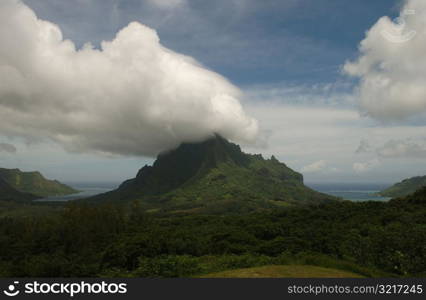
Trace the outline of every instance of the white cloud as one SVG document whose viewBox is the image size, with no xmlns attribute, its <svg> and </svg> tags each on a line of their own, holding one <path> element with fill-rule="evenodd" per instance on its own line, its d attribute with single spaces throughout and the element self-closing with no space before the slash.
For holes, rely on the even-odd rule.
<svg viewBox="0 0 426 300">
<path fill-rule="evenodd" d="M 320 160 L 306 166 L 302 167 L 301 172 L 304 173 L 314 173 L 322 171 L 327 167 L 327 162 L 324 160 Z"/>
<path fill-rule="evenodd" d="M 261 98 L 257 101 L 247 103 L 247 111 L 257 119 L 259 120 L 260 128 L 260 139 L 264 141 L 263 145 L 269 145 L 268 149 L 262 149 L 268 155 L 278 155 L 286 158 L 301 157 L 305 160 L 318 160 L 330 156 L 334 157 L 349 153 L 352 154 L 354 149 L 359 142 L 359 137 L 358 126 L 362 126 L 363 124 L 358 112 L 355 110 L 333 107 L 310 105 L 296 105 L 275 101 L 271 101 L 266 98 Z M 254 146 L 247 147 L 252 152 L 257 150 Z M 299 164 L 296 168 L 302 168 Z"/>
<path fill-rule="evenodd" d="M 353 170 L 358 173 L 362 173 L 367 172 L 374 168 L 380 164 L 379 160 L 375 159 L 370 160 L 365 162 L 357 162 L 353 163 Z"/>
<path fill-rule="evenodd" d="M 366 36 L 360 45 L 361 56 L 354 62 L 347 62 L 343 68 L 346 73 L 360 78 L 359 86 L 357 90 L 362 110 L 368 115 L 383 121 L 396 121 L 419 115 L 425 116 L 426 110 L 426 0 L 406 0 L 401 11 L 401 17 L 399 22 L 393 22 L 387 17 L 383 17 L 368 31 Z"/>
<path fill-rule="evenodd" d="M 299 170 L 313 162 L 324 160 L 329 164 L 322 172 L 304 173 L 306 182 L 339 182 L 344 181 L 375 182 L 379 181 L 389 183 L 424 172 L 426 165 L 418 159 L 413 158 L 399 159 L 382 159 L 377 153 L 377 149 L 390 140 L 405 140 L 407 136 L 419 143 L 423 140 L 426 130 L 426 126 L 392 125 L 383 126 L 375 120 L 360 115 L 358 109 L 353 104 L 350 97 L 345 95 L 345 88 L 332 88 L 329 94 L 318 92 L 322 89 L 314 89 L 319 93 L 312 93 L 311 88 L 307 86 L 294 86 L 289 88 L 281 84 L 276 86 L 256 87 L 245 92 L 251 100 L 247 104 L 247 111 L 260 121 L 260 135 L 268 146 L 264 148 L 258 148 L 251 146 L 243 147 L 245 151 L 255 153 L 261 152 L 267 157 L 274 155 L 293 169 Z M 360 172 L 354 174 L 354 164 L 359 171 L 370 167 L 370 172 Z M 363 152 L 355 153 L 361 144 Z"/>
<path fill-rule="evenodd" d="M 124 155 L 155 155 L 159 152 L 174 147 L 182 141 L 194 141 L 202 139 L 216 132 L 236 142 L 252 141 L 257 133 L 257 122 L 245 114 L 240 102 L 242 92 L 223 77 L 203 67 L 192 58 L 174 52 L 161 45 L 155 31 L 139 23 L 133 22 L 121 30 L 112 41 L 102 43 L 100 51 L 88 45 L 78 51 L 70 40 L 63 40 L 61 31 L 55 24 L 38 19 L 32 10 L 17 0 L 1 0 L 0 8 L 0 133 L 9 136 L 19 136 L 29 139 L 49 139 L 61 144 L 67 151 L 90 152 Z"/>
<path fill-rule="evenodd" d="M 17 151 L 16 147 L 14 145 L 7 143 L 0 143 L 0 152 L 12 153 L 16 153 Z"/>
<path fill-rule="evenodd" d="M 402 140 L 391 140 L 387 142 L 381 147 L 377 149 L 377 154 L 382 157 L 387 158 L 399 158 L 403 157 L 408 158 L 426 158 L 426 140 L 419 140 L 406 139 Z"/>
</svg>

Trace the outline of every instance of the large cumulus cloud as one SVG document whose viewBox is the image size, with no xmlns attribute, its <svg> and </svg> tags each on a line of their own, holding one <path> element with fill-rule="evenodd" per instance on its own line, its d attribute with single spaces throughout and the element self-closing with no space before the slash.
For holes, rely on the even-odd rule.
<svg viewBox="0 0 426 300">
<path fill-rule="evenodd" d="M 360 45 L 360 56 L 357 61 L 345 63 L 344 69 L 346 73 L 360 78 L 360 83 L 358 89 L 361 107 L 366 114 L 374 118 L 384 121 L 397 121 L 407 119 L 417 115 L 422 116 L 426 111 L 426 0 L 405 0 L 399 20 L 393 21 L 387 17 L 383 17 L 368 31 L 366 36 Z"/>
<path fill-rule="evenodd" d="M 1 0 L 0 8 L 0 135 L 19 136 L 30 139 L 50 139 L 59 143 L 68 151 L 93 152 L 124 155 L 154 155 L 161 151 L 171 148 L 183 141 L 197 141 L 216 133 L 239 142 L 252 141 L 257 133 L 257 122 L 245 114 L 240 102 L 242 92 L 223 77 L 204 68 L 192 58 L 174 52 L 162 46 L 155 31 L 139 23 L 131 23 L 117 34 L 114 40 L 102 43 L 101 49 L 95 49 L 89 44 L 77 50 L 71 41 L 63 39 L 60 29 L 54 24 L 38 19 L 32 10 L 17 0 Z"/>
</svg>

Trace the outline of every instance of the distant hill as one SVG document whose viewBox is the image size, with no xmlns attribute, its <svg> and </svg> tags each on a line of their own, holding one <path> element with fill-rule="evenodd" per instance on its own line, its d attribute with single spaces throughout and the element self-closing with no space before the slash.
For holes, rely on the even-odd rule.
<svg viewBox="0 0 426 300">
<path fill-rule="evenodd" d="M 399 197 L 406 196 L 413 193 L 421 188 L 426 186 L 426 176 L 416 176 L 418 177 L 414 177 L 407 179 L 406 179 L 384 190 L 379 193 L 381 196 L 388 197 Z"/>
<path fill-rule="evenodd" d="M 31 194 L 42 197 L 53 196 L 65 195 L 72 194 L 78 192 L 74 189 L 56 180 L 49 180 L 45 178 L 42 174 L 36 171 L 34 172 L 23 172 L 18 169 L 10 169 L 0 168 L 0 177 L 13 188 L 18 191 Z"/>
<path fill-rule="evenodd" d="M 20 192 L 11 187 L 8 183 L 1 178 L 0 179 L 0 201 L 4 201 L 23 202 L 29 202 L 38 198 L 37 196 L 27 193 Z"/>
<path fill-rule="evenodd" d="M 415 204 L 426 205 L 426 186 L 425 186 L 416 191 L 412 194 L 408 195 L 408 196 L 396 198 L 391 200 L 391 203 L 400 203 L 404 204 L 408 203 L 411 204 Z"/>
<path fill-rule="evenodd" d="M 215 213 L 248 211 L 285 206 L 312 204 L 319 204 L 337 200 L 337 198 L 314 191 L 303 184 L 303 176 L 289 168 L 274 157 L 265 160 L 261 155 L 254 155 L 243 153 L 238 145 L 234 144 L 219 136 L 215 136 L 200 143 L 183 143 L 176 149 L 159 155 L 153 166 L 145 166 L 140 170 L 135 178 L 125 181 L 117 190 L 93 197 L 90 201 L 128 201 L 137 200 L 152 211 L 159 210 L 173 210 L 184 213 L 204 212 Z"/>
</svg>

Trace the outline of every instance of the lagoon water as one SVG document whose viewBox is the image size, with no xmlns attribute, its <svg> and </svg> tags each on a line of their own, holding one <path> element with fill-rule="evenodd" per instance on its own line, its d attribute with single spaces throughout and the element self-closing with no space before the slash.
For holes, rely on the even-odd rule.
<svg viewBox="0 0 426 300">
<path fill-rule="evenodd" d="M 392 184 L 374 183 L 307 183 L 306 185 L 318 191 L 348 200 L 355 201 L 387 201 L 391 199 L 390 197 L 384 197 L 377 195 L 378 192 L 390 186 Z"/>
<path fill-rule="evenodd" d="M 34 201 L 45 202 L 64 202 L 74 200 L 81 199 L 93 196 L 110 191 L 117 188 L 119 184 L 117 183 L 76 183 L 72 184 L 67 184 L 80 192 L 79 193 L 63 196 L 54 196 L 36 200 Z"/>
<path fill-rule="evenodd" d="M 344 199 L 354 201 L 387 201 L 391 198 L 378 196 L 376 193 L 391 185 L 389 184 L 381 184 L 367 183 L 363 184 L 343 183 L 307 183 L 306 185 L 320 192 L 343 198 Z M 85 198 L 110 191 L 118 187 L 119 183 L 75 183 L 69 185 L 82 192 L 76 194 L 63 196 L 55 196 L 37 200 L 34 201 L 55 201 L 62 202 Z"/>
</svg>

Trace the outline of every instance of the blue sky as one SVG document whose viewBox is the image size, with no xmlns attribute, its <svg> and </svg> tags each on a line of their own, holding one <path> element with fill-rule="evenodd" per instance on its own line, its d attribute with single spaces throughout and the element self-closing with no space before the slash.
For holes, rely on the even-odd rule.
<svg viewBox="0 0 426 300">
<path fill-rule="evenodd" d="M 277 83 L 282 81 L 299 82 L 327 82 L 336 80 L 340 76 L 339 69 L 346 60 L 356 56 L 359 42 L 363 39 L 365 33 L 382 15 L 397 16 L 399 1 L 385 0 L 368 1 L 314 0 L 276 0 L 256 1 L 250 0 L 188 1 L 183 5 L 164 7 L 154 5 L 155 1 L 131 0 L 120 1 L 114 0 L 71 1 L 39 0 L 24 0 L 40 17 L 58 24 L 64 33 L 64 37 L 73 40 L 80 48 L 86 41 L 98 46 L 102 40 L 111 40 L 119 30 L 132 21 L 138 21 L 157 30 L 162 44 L 176 51 L 193 57 L 208 67 L 223 75 L 240 86 L 263 83 Z"/>
<path fill-rule="evenodd" d="M 269 156 L 273 154 L 293 168 L 304 173 L 308 182 L 367 182 L 372 181 L 389 183 L 416 175 L 424 175 L 426 151 L 424 118 L 417 116 L 402 119 L 387 117 L 391 112 L 377 112 L 371 104 L 365 103 L 369 98 L 356 92 L 358 88 L 365 91 L 358 78 L 369 78 L 360 63 L 353 68 L 358 75 L 350 77 L 344 66 L 363 55 L 370 55 L 359 50 L 360 44 L 365 38 L 373 50 L 384 48 L 366 39 L 366 32 L 381 25 L 377 22 L 385 15 L 392 19 L 398 16 L 404 3 L 420 7 L 417 1 L 365 0 L 352 1 L 332 0 L 224 0 L 212 1 L 190 0 L 76 0 L 68 1 L 46 0 L 23 0 L 40 18 L 59 25 L 65 39 L 71 39 L 79 49 L 88 41 L 99 49 L 102 41 L 113 40 L 117 32 L 134 20 L 156 30 L 163 46 L 193 58 L 207 68 L 225 77 L 243 92 L 241 102 L 245 110 L 259 121 L 260 137 L 255 144 L 243 144 L 244 150 Z M 76 153 L 53 142 L 33 143 L 27 138 L 8 134 L 0 138 L 0 142 L 15 145 L 17 151 L 0 151 L 0 164 L 5 167 L 19 167 L 25 170 L 38 169 L 48 176 L 68 182 L 87 181 L 105 181 L 118 182 L 134 176 L 139 168 L 154 159 L 150 157 L 131 155 L 113 157 L 90 153 Z M 370 95 L 378 91 L 368 91 Z"/>
</svg>

